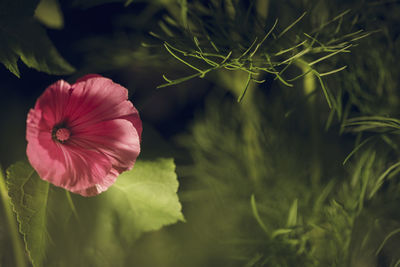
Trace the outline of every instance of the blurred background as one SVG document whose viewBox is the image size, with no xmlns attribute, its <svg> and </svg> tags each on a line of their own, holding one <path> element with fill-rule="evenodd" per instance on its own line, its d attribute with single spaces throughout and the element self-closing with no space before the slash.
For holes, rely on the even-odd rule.
<svg viewBox="0 0 400 267">
<path fill-rule="evenodd" d="M 399 104 L 400 2 L 363 0 L 342 1 L 306 0 L 269 1 L 211 0 L 138 0 L 128 1 L 96 0 L 84 1 L 42 0 L 35 10 L 34 19 L 65 61 L 74 67 L 74 71 L 41 70 L 18 61 L 19 76 L 0 65 L 0 164 L 4 170 L 13 163 L 26 158 L 25 126 L 27 113 L 47 86 L 62 78 L 71 83 L 86 73 L 99 73 L 129 89 L 129 97 L 139 111 L 144 125 L 141 159 L 174 157 L 180 186 L 178 194 L 186 221 L 144 234 L 134 243 L 116 239 L 101 251 L 89 244 L 85 236 L 76 234 L 63 245 L 49 248 L 44 266 L 380 266 L 400 267 L 400 190 L 397 167 L 390 169 L 399 159 L 399 129 L 379 124 L 382 118 L 399 118 Z M 0 266 L 15 266 L 13 251 L 2 205 L 0 205 Z M 232 60 L 227 67 L 214 69 L 206 74 L 158 88 L 172 80 L 192 75 L 196 71 L 169 53 L 168 48 L 198 69 L 215 66 L 200 56 L 211 54 L 221 62 Z M 27 46 L 35 46 L 36 32 L 21 39 Z M 356 125 L 354 118 L 376 118 Z M 62 241 L 69 233 L 56 233 L 54 238 Z M 270 29 L 274 30 L 264 42 L 259 43 Z M 260 44 L 253 57 L 247 57 Z M 22 9 L 25 1 L 17 1 Z M 186 52 L 199 57 L 187 57 Z"/>
</svg>

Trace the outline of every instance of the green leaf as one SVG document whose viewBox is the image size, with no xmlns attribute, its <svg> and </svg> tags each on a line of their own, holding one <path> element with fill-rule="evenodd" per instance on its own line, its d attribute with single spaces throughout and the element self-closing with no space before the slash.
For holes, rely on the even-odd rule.
<svg viewBox="0 0 400 267">
<path fill-rule="evenodd" d="M 15 219 L 14 215 L 12 211 L 10 198 L 9 198 L 7 189 L 3 174 L 3 170 L 0 165 L 0 202 L 2 202 L 4 209 L 5 220 L 7 221 L 8 228 L 11 239 L 12 246 L 14 254 L 15 262 L 16 267 L 27 267 L 26 261 L 27 259 L 25 255 L 25 249 L 19 235 L 17 223 Z M 1 245 L 0 248 L 3 252 L 4 256 L 4 246 Z M 10 247 L 10 243 L 6 244 Z M 1 253 L 0 254 L 1 259 Z"/>
<path fill-rule="evenodd" d="M 112 215 L 117 216 L 120 222 L 119 230 L 127 240 L 129 242 L 135 240 L 141 233 L 160 229 L 162 226 L 171 224 L 184 220 L 181 210 L 181 205 L 178 199 L 177 193 L 178 185 L 177 177 L 175 173 L 175 165 L 172 159 L 159 159 L 155 161 L 137 161 L 132 171 L 122 173 L 118 178 L 116 183 L 104 194 L 107 203 L 103 208 L 101 215 L 105 222 L 113 220 Z M 100 225 L 101 229 L 104 224 Z"/>
<path fill-rule="evenodd" d="M 64 25 L 64 21 L 63 14 L 59 5 L 58 0 L 41 0 L 35 11 L 35 17 L 41 22 L 45 25 L 50 28 L 58 29 L 62 29 Z"/>
<path fill-rule="evenodd" d="M 0 3 L 0 24 L 4 24 L 5 21 L 16 20 L 19 18 L 29 17 L 33 16 L 35 9 L 39 2 L 39 0 L 28 0 L 30 1 L 22 0 L 1 0 Z"/>
<path fill-rule="evenodd" d="M 86 9 L 94 7 L 111 3 L 122 3 L 127 1 L 125 0 L 74 0 L 71 5 L 75 7 L 80 7 L 78 8 Z"/>
<path fill-rule="evenodd" d="M 0 61 L 8 69 L 18 77 L 20 75 L 17 62 L 20 58 L 27 66 L 46 73 L 58 75 L 70 74 L 75 70 L 69 63 L 65 61 L 54 46 L 44 30 L 33 17 L 38 1 L 27 1 L 29 4 L 25 4 L 26 1 L 0 1 Z"/>
<path fill-rule="evenodd" d="M 45 256 L 45 251 L 48 238 L 47 233 L 47 216 L 46 211 L 49 187 L 49 183 L 41 180 L 34 170 L 28 163 L 18 162 L 10 167 L 7 171 L 7 185 L 10 198 L 19 223 L 19 231 L 23 234 L 26 247 L 29 256 L 34 266 L 41 266 Z"/>
<path fill-rule="evenodd" d="M 123 5 L 127 6 L 131 4 L 134 0 L 126 0 L 125 4 Z"/>
<path fill-rule="evenodd" d="M 13 51 L 11 47 L 9 47 L 8 42 L 5 40 L 1 39 L 1 35 L 0 37 L 0 62 L 2 62 L 7 69 L 19 78 L 20 78 L 20 74 L 17 63 L 19 56 Z"/>
<path fill-rule="evenodd" d="M 178 184 L 177 177 L 175 173 L 175 166 L 172 159 L 159 159 L 154 161 L 137 161 L 133 169 L 121 174 L 114 185 L 105 192 L 95 197 L 85 198 L 78 195 L 71 194 L 71 200 L 76 208 L 79 221 L 71 216 L 69 221 L 65 224 L 66 228 L 61 230 L 51 229 L 52 238 L 55 244 L 50 250 L 53 259 L 46 262 L 48 266 L 56 266 L 60 259 L 67 262 L 67 266 L 131 266 L 131 250 L 136 246 L 135 242 L 145 232 L 157 230 L 164 226 L 184 220 L 177 194 Z M 74 255 L 80 254 L 79 259 Z M 77 242 L 81 245 L 76 246 Z"/>
<path fill-rule="evenodd" d="M 7 183 L 11 201 L 19 223 L 19 230 L 23 235 L 27 251 L 34 266 L 58 266 L 59 262 L 64 262 L 69 266 L 118 266 L 114 259 L 120 257 L 121 263 L 128 254 L 124 255 L 139 237 L 142 233 L 159 229 L 164 226 L 184 220 L 177 194 L 178 184 L 174 163 L 172 159 L 159 159 L 155 161 L 138 161 L 133 169 L 120 175 L 115 184 L 105 192 L 95 197 L 88 198 L 73 194 L 68 198 L 64 189 L 52 186 L 40 179 L 31 166 L 27 163 L 20 162 L 13 165 L 7 171 L 8 178 Z"/>
</svg>

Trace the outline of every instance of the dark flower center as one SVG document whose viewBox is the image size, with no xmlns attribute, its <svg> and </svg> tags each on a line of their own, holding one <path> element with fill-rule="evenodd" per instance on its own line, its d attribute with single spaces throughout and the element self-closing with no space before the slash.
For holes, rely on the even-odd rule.
<svg viewBox="0 0 400 267">
<path fill-rule="evenodd" d="M 53 138 L 54 139 L 59 142 L 62 143 L 66 142 L 70 137 L 71 133 L 71 131 L 67 128 L 62 126 L 60 127 L 54 127 L 52 134 Z"/>
</svg>

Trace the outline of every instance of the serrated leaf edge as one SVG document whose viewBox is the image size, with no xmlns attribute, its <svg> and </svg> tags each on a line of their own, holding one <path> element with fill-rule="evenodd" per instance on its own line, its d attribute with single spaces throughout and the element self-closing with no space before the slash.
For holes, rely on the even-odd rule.
<svg viewBox="0 0 400 267">
<path fill-rule="evenodd" d="M 38 266 L 34 259 L 32 257 L 30 249 L 28 247 L 28 243 L 26 237 L 26 233 L 23 233 L 22 228 L 22 220 L 20 216 L 16 210 L 14 200 L 10 194 L 9 194 L 11 206 L 13 211 L 16 215 L 16 218 L 18 222 L 19 226 L 18 228 L 20 233 L 23 235 L 24 245 L 25 243 L 25 249 L 33 266 Z M 11 173 L 11 168 L 12 168 L 18 165 L 22 165 L 25 163 L 21 162 L 17 162 L 9 167 L 6 171 L 6 178 L 7 176 L 6 183 L 8 191 L 9 193 L 10 189 L 10 185 L 9 181 Z M 32 178 L 32 177 L 35 172 L 35 171 L 32 167 L 32 170 L 29 175 L 27 180 L 22 184 L 21 189 L 22 191 L 23 189 L 22 188 L 28 180 Z M 46 190 L 45 204 L 47 205 L 48 198 L 48 194 L 49 190 Z M 48 189 L 49 187 L 49 183 L 47 182 L 46 184 Z"/>
</svg>

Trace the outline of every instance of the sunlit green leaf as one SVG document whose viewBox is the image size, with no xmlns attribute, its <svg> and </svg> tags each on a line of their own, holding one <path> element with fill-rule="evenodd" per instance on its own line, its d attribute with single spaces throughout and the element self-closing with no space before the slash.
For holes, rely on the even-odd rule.
<svg viewBox="0 0 400 267">
<path fill-rule="evenodd" d="M 64 21 L 62 12 L 59 5 L 58 0 L 41 0 L 35 11 L 35 17 L 41 22 L 45 25 L 50 28 L 59 29 L 63 28 L 64 24 Z"/>
<path fill-rule="evenodd" d="M 49 183 L 41 180 L 31 166 L 26 163 L 20 162 L 11 166 L 7 171 L 7 184 L 10 198 L 19 223 L 19 229 L 22 235 L 23 234 L 26 247 L 30 258 L 34 266 L 41 266 L 45 256 L 46 246 L 48 241 L 47 230 L 47 206 L 49 187 Z"/>
<path fill-rule="evenodd" d="M 72 194 L 71 199 L 77 210 L 78 221 L 71 215 L 62 230 L 52 229 L 52 235 L 55 245 L 51 247 L 52 258 L 47 265 L 52 266 L 59 262 L 53 259 L 62 258 L 64 262 L 68 262 L 68 266 L 131 266 L 129 251 L 140 236 L 145 232 L 157 230 L 164 226 L 184 220 L 177 194 L 178 184 L 175 172 L 175 166 L 172 159 L 160 159 L 155 161 L 137 161 L 133 169 L 120 175 L 115 184 L 105 192 L 95 197 L 87 198 Z M 54 201 L 52 205 L 60 206 L 60 201 Z M 79 253 L 81 257 L 74 257 Z M 81 245 L 76 246 L 77 242 Z"/>
<path fill-rule="evenodd" d="M 133 170 L 126 172 L 119 176 L 116 183 L 107 191 L 95 197 L 87 198 L 76 195 L 71 198 L 66 197 L 65 190 L 51 186 L 46 182 L 40 179 L 32 167 L 27 163 L 20 162 L 11 166 L 7 172 L 8 178 L 7 182 L 9 193 L 19 224 L 20 231 L 23 235 L 27 250 L 34 266 L 45 266 L 58 264 L 51 259 L 47 259 L 45 254 L 57 255 L 57 258 L 74 265 L 78 263 L 101 264 L 98 258 L 93 257 L 93 253 L 101 254 L 104 260 L 109 260 L 111 264 L 116 254 L 125 250 L 124 245 L 132 245 L 142 233 L 159 229 L 163 226 L 175 223 L 184 220 L 177 194 L 178 184 L 174 163 L 172 159 L 160 159 L 155 161 L 138 161 Z M 77 242 L 91 248 L 84 250 L 76 246 Z M 71 258 L 77 252 L 82 253 L 81 258 L 77 259 Z"/>
<path fill-rule="evenodd" d="M 113 220 L 112 216 L 117 216 L 120 222 L 120 230 L 128 241 L 135 239 L 143 232 L 157 230 L 163 226 L 184 220 L 177 194 L 178 184 L 177 177 L 175 173 L 175 165 L 172 159 L 160 159 L 156 161 L 138 161 L 132 171 L 125 172 L 118 177 L 117 181 L 105 194 L 104 209 L 101 214 L 104 224 Z M 101 232 L 104 225 L 100 225 Z"/>
</svg>

